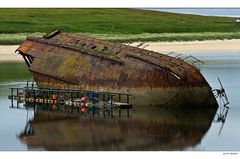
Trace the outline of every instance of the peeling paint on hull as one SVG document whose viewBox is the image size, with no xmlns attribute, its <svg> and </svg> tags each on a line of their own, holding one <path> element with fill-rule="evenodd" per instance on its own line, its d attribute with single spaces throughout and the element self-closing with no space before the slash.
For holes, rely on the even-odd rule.
<svg viewBox="0 0 240 159">
<path fill-rule="evenodd" d="M 133 95 L 131 101 L 133 105 L 161 105 L 205 107 L 217 107 L 218 105 L 209 85 L 198 69 L 181 59 L 142 49 L 121 44 L 114 44 L 93 38 L 82 36 L 74 36 L 64 33 L 56 31 L 47 35 L 42 38 L 28 38 L 16 51 L 22 55 L 29 67 L 29 70 L 33 73 L 33 77 L 39 87 L 58 88 L 75 88 L 94 91 L 103 91 L 123 93 L 129 93 Z"/>
</svg>

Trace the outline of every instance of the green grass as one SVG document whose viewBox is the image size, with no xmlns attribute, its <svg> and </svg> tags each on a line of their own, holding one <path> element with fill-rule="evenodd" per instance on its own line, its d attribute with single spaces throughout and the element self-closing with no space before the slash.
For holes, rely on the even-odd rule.
<svg viewBox="0 0 240 159">
<path fill-rule="evenodd" d="M 221 39 L 219 40 L 230 39 L 239 39 L 240 37 L 240 32 L 225 32 L 227 33 L 219 32 L 204 32 L 202 33 L 161 33 L 163 34 L 156 33 L 152 33 L 132 34 L 101 34 L 81 33 L 74 33 L 76 34 L 80 34 L 89 36 L 109 41 L 116 42 L 121 42 L 126 43 L 139 41 L 143 42 L 152 41 L 192 41 L 197 40 L 201 41 L 208 40 L 216 40 Z M 28 36 L 37 36 L 39 37 L 45 34 L 43 33 L 18 33 L 14 34 L 0 34 L 0 45 L 15 45 L 19 44 L 25 40 L 27 35 Z"/>
<path fill-rule="evenodd" d="M 27 35 L 35 35 L 40 36 L 55 29 L 59 29 L 67 32 L 84 34 L 112 41 L 126 42 L 135 41 L 164 41 L 195 40 L 218 39 L 228 39 L 239 38 L 240 30 L 240 25 L 235 24 L 236 18 L 192 15 L 170 13 L 154 11 L 134 9 L 18 9 L 0 9 L 0 44 L 18 44 L 25 40 Z"/>
<path fill-rule="evenodd" d="M 201 41 L 205 40 L 228 39 L 236 39 L 240 38 L 240 32 L 225 32 L 227 33 L 221 32 L 204 32 L 200 33 L 160 33 L 162 34 L 156 33 L 152 33 L 132 34 L 93 34 L 81 33 L 83 34 L 97 38 L 115 42 L 129 42 L 140 41 L 144 42 L 149 41 L 190 41 L 197 40 Z"/>
<path fill-rule="evenodd" d="M 39 37 L 44 35 L 44 33 L 11 33 L 9 34 L 0 34 L 0 44 L 3 45 L 12 45 L 19 44 L 26 40 L 26 37 L 29 36 L 35 36 Z"/>
</svg>

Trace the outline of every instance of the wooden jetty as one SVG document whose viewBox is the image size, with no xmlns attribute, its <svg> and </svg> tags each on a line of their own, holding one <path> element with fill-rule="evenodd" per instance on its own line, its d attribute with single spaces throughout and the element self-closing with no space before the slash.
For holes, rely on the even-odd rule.
<svg viewBox="0 0 240 159">
<path fill-rule="evenodd" d="M 24 106 L 23 108 L 30 108 L 28 107 L 34 108 L 34 111 L 58 111 L 70 114 L 72 115 L 99 116 L 101 113 L 103 117 L 115 117 L 117 113 L 120 118 L 122 115 L 122 109 L 126 110 L 127 117 L 129 117 L 129 110 L 132 109 L 132 104 L 130 104 L 130 98 L 131 94 L 118 93 L 106 92 L 100 92 L 88 91 L 77 89 L 52 89 L 33 87 L 35 86 L 29 87 L 27 84 L 27 87 L 19 88 L 11 88 L 11 95 L 9 95 L 9 99 L 11 99 L 11 108 L 22 108 L 19 106 L 22 102 Z M 16 106 L 14 105 L 14 101 L 16 101 Z"/>
</svg>

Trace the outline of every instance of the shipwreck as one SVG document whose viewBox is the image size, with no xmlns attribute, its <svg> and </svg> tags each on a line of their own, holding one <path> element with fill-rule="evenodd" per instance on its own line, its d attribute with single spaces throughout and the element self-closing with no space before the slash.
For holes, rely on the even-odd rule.
<svg viewBox="0 0 240 159">
<path fill-rule="evenodd" d="M 30 71 L 32 72 L 33 78 L 39 88 L 83 89 L 83 90 L 107 92 L 128 93 L 132 94 L 131 99 L 131 103 L 136 106 L 145 105 L 183 106 L 202 107 L 218 107 L 217 102 L 210 86 L 198 69 L 192 65 L 179 58 L 169 56 L 164 54 L 122 44 L 112 43 L 102 40 L 80 35 L 74 35 L 56 30 L 42 37 L 28 37 L 19 47 L 16 51 L 18 54 L 22 55 Z"/>
</svg>

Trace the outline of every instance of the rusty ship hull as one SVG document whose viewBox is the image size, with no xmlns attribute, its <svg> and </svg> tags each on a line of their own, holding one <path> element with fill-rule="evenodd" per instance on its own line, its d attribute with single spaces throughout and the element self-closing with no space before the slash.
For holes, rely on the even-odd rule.
<svg viewBox="0 0 240 159">
<path fill-rule="evenodd" d="M 83 90 L 124 93 L 132 94 L 130 101 L 134 105 L 163 105 L 203 107 L 217 107 L 218 105 L 209 85 L 197 68 L 185 62 L 181 59 L 150 51 L 122 44 L 116 44 L 101 40 L 79 35 L 78 36 L 58 31 L 55 31 L 40 38 L 30 37 L 20 45 L 16 52 L 22 55 L 25 61 L 33 75 L 33 78 L 38 87 L 45 88 L 83 89 Z"/>
</svg>

